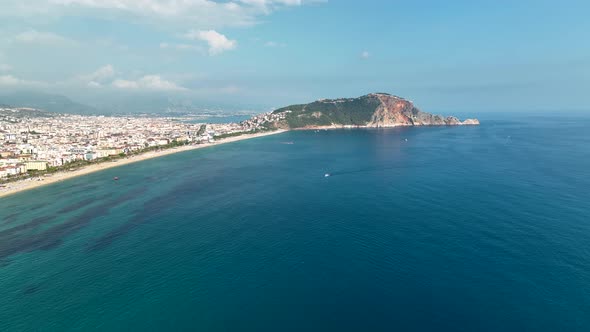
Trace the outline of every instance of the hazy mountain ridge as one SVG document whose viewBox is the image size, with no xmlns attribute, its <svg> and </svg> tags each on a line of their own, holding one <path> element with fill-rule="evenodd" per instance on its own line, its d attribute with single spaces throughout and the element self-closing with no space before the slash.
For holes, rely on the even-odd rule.
<svg viewBox="0 0 590 332">
<path fill-rule="evenodd" d="M 254 114 L 253 108 L 247 111 L 234 105 L 224 104 L 205 103 L 197 99 L 191 98 L 172 97 L 159 94 L 105 94 L 98 93 L 91 96 L 77 96 L 76 100 L 59 94 L 54 94 L 29 90 L 21 90 L 12 92 L 0 92 L 0 107 L 11 108 L 32 108 L 53 113 L 66 114 L 93 115 L 137 115 L 141 114 L 154 115 L 171 115 L 175 116 L 200 114 L 226 114 L 230 115 L 241 114 Z"/>
<path fill-rule="evenodd" d="M 11 107 L 7 105 L 0 105 L 0 121 L 7 121 L 12 122 L 16 119 L 31 118 L 41 117 L 46 118 L 56 116 L 56 113 L 52 113 L 32 108 L 17 108 Z"/>
<path fill-rule="evenodd" d="M 96 114 L 100 112 L 95 108 L 81 103 L 73 101 L 67 97 L 61 95 L 27 91 L 20 91 L 8 94 L 0 95 L 0 104 L 9 105 L 14 108 L 30 108 L 47 111 L 48 112 L 66 114 L 82 114 L 80 115 Z"/>
</svg>

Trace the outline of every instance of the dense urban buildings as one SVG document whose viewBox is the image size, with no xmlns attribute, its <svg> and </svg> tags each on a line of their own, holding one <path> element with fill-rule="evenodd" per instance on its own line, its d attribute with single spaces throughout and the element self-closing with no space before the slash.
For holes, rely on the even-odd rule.
<svg viewBox="0 0 590 332">
<path fill-rule="evenodd" d="M 0 179 L 18 175 L 33 171 L 42 171 L 50 167 L 62 166 L 75 161 L 82 160 L 92 161 L 105 157 L 140 152 L 150 147 L 167 146 L 174 142 L 190 144 L 206 144 L 214 141 L 216 137 L 221 137 L 265 130 L 266 123 L 278 120 L 281 115 L 267 113 L 255 116 L 248 120 L 238 123 L 227 123 L 215 124 L 193 123 L 184 118 L 156 117 L 131 117 L 63 115 L 49 113 L 27 108 L 0 108 Z"/>
</svg>

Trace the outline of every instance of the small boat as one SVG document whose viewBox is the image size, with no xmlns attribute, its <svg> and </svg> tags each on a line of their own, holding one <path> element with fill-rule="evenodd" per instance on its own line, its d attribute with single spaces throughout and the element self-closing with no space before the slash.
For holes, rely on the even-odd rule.
<svg viewBox="0 0 590 332">
<path fill-rule="evenodd" d="M 119 179 L 119 177 L 114 177 L 113 179 L 114 181 L 118 181 Z"/>
<path fill-rule="evenodd" d="M 325 173 L 324 177 L 330 177 L 330 173 Z"/>
</svg>

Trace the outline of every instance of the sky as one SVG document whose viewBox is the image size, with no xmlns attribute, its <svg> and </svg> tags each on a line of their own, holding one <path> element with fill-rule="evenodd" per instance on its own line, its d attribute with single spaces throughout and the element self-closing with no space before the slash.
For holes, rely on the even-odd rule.
<svg viewBox="0 0 590 332">
<path fill-rule="evenodd" d="M 546 1 L 542 0 L 449 0 L 445 1 L 423 0 L 355 1 L 349 0 L 41 0 L 0 0 L 0 92 L 31 90 L 62 94 L 78 101 L 94 104 L 118 99 L 160 96 L 177 100 L 191 100 L 196 105 L 222 105 L 236 109 L 254 109 L 262 111 L 295 103 L 309 102 L 321 98 L 354 97 L 373 92 L 386 92 L 408 98 L 425 111 L 452 112 L 562 110 L 590 110 L 590 19 L 590 2 L 579 0 Z"/>
</svg>

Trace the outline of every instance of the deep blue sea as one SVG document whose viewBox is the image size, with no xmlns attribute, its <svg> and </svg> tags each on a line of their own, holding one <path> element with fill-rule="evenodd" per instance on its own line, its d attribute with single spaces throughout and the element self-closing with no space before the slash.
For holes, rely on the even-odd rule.
<svg viewBox="0 0 590 332">
<path fill-rule="evenodd" d="M 211 147 L 111 169 L 0 199 L 0 331 L 590 331 L 590 116 L 489 116 L 477 127 L 434 127 L 369 130 L 298 131 Z"/>
</svg>

